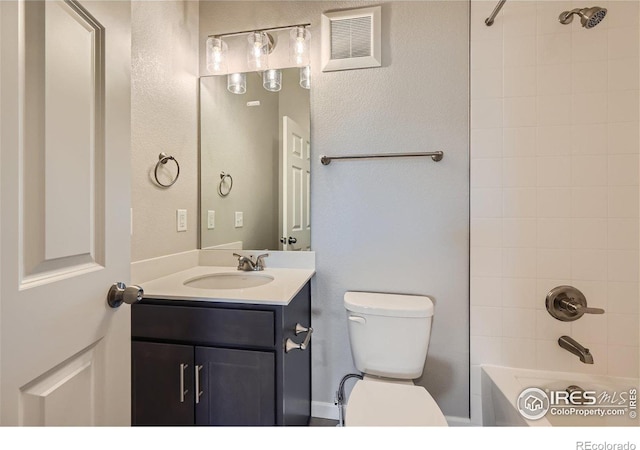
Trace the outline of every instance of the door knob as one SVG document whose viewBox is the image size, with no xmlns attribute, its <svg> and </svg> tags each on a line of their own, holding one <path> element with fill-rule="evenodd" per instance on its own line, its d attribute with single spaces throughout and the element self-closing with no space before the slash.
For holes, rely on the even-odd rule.
<svg viewBox="0 0 640 450">
<path fill-rule="evenodd" d="M 122 282 L 115 282 L 108 291 L 107 302 L 111 308 L 118 308 L 123 302 L 129 304 L 137 303 L 141 300 L 144 293 L 143 289 L 139 286 L 133 285 L 128 287 Z"/>
<path fill-rule="evenodd" d="M 297 238 L 293 237 L 289 237 L 288 240 L 286 236 L 284 236 L 279 239 L 280 243 L 285 244 L 293 244 L 297 243 Z"/>
<path fill-rule="evenodd" d="M 297 243 L 297 239 L 293 237 L 289 237 L 288 240 L 288 244 L 293 244 Z"/>
</svg>

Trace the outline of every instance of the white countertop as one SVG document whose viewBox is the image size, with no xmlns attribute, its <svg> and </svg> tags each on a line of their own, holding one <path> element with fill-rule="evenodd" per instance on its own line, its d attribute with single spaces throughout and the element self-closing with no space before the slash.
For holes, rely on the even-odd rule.
<svg viewBox="0 0 640 450">
<path fill-rule="evenodd" d="M 255 273 L 275 277 L 272 282 L 260 286 L 238 289 L 202 289 L 183 285 L 186 280 L 213 273 L 243 273 L 234 267 L 222 266 L 197 266 L 179 272 L 141 283 L 144 293 L 144 298 L 157 299 L 235 303 L 273 305 L 286 306 L 316 272 L 311 269 L 267 268 Z M 254 272 L 245 272 L 249 274 Z"/>
</svg>

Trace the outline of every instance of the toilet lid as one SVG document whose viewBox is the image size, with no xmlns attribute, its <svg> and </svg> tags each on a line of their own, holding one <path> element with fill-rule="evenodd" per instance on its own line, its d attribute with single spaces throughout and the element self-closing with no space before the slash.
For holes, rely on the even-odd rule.
<svg viewBox="0 0 640 450">
<path fill-rule="evenodd" d="M 345 426 L 448 426 L 446 419 L 433 398 L 424 387 L 408 384 L 399 384 L 365 379 L 357 382 L 351 392 L 345 414 Z"/>
</svg>

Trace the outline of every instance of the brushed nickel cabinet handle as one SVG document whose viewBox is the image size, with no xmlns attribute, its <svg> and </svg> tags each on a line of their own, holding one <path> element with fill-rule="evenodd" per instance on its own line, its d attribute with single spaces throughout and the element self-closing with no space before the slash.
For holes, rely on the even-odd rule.
<svg viewBox="0 0 640 450">
<path fill-rule="evenodd" d="M 204 392 L 200 390 L 200 372 L 204 366 L 200 365 L 196 365 L 195 382 L 195 403 L 199 405 L 199 401 L 200 397 L 203 393 Z"/>
<path fill-rule="evenodd" d="M 184 389 L 184 375 L 185 371 L 188 367 L 188 365 L 181 362 L 180 367 L 180 402 L 184 404 L 185 396 L 188 392 L 189 391 Z"/>
</svg>

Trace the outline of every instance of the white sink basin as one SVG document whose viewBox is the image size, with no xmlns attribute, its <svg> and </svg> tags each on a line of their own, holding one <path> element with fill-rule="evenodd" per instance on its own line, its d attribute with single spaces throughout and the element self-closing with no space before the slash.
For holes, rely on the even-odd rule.
<svg viewBox="0 0 640 450">
<path fill-rule="evenodd" d="M 248 272 L 239 272 L 237 273 L 217 273 L 200 276 L 186 280 L 183 284 L 186 286 L 201 289 L 241 289 L 261 286 L 269 283 L 275 280 L 273 276 Z"/>
</svg>

